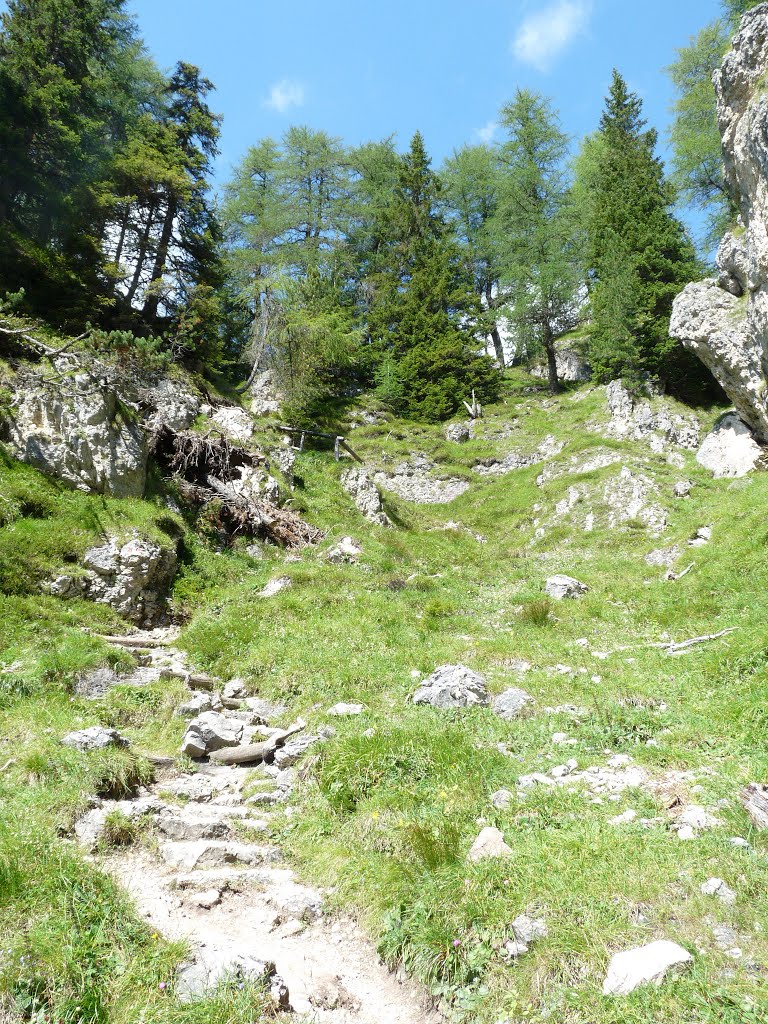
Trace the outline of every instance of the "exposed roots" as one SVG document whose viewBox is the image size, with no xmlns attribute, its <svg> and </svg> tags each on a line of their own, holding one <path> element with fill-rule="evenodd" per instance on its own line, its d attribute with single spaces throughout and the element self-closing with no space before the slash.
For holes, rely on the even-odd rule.
<svg viewBox="0 0 768 1024">
<path fill-rule="evenodd" d="M 322 540 L 322 532 L 308 524 L 295 513 L 263 498 L 250 498 L 238 493 L 233 484 L 233 477 L 238 469 L 248 467 L 269 469 L 267 458 L 235 445 L 217 431 L 202 435 L 187 431 L 176 432 L 164 424 L 152 437 L 152 453 L 161 467 L 173 477 L 182 497 L 191 504 L 201 508 L 208 506 L 215 513 L 217 524 L 231 540 L 238 535 L 264 538 L 286 548 L 300 548 Z"/>
</svg>

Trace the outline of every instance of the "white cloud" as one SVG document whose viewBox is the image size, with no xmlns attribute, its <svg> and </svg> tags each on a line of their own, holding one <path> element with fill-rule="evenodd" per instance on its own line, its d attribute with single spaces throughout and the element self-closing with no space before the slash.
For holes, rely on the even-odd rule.
<svg viewBox="0 0 768 1024">
<path fill-rule="evenodd" d="M 272 86 L 269 97 L 263 105 L 280 113 L 284 112 L 291 107 L 299 107 L 303 105 L 305 97 L 305 91 L 303 85 L 295 81 L 284 79 Z"/>
<path fill-rule="evenodd" d="M 498 126 L 495 121 L 492 120 L 487 122 L 484 126 L 477 130 L 476 134 L 481 143 L 490 144 L 494 137 Z"/>
<path fill-rule="evenodd" d="M 592 5 L 591 0 L 559 0 L 536 13 L 529 15 L 519 27 L 512 44 L 512 52 L 517 59 L 532 66 L 541 71 L 548 71 L 553 61 L 586 26 L 590 17 Z"/>
</svg>

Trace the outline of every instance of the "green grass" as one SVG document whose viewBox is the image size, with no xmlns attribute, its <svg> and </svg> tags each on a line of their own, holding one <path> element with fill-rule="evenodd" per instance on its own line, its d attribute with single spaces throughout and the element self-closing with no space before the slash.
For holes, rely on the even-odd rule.
<svg viewBox="0 0 768 1024">
<path fill-rule="evenodd" d="M 332 903 L 360 914 L 390 964 L 401 963 L 451 1005 L 454 1019 L 489 1024 L 502 1019 L 537 1024 L 556 1018 L 569 1024 L 758 1024 L 768 1012 L 761 966 L 768 962 L 768 837 L 752 830 L 738 800 L 741 785 L 768 778 L 768 643 L 767 474 L 734 483 L 712 480 L 688 453 L 680 470 L 639 444 L 607 440 L 592 428 L 606 417 L 603 391 L 568 392 L 557 398 L 526 391 L 532 379 L 514 373 L 503 402 L 489 411 L 467 444 L 450 444 L 439 429 L 395 421 L 350 431 L 351 445 L 371 464 L 395 465 L 420 450 L 445 473 L 472 479 L 471 490 L 448 506 L 417 507 L 387 495 L 387 510 L 399 527 L 389 531 L 366 524 L 338 483 L 340 468 L 329 453 L 307 451 L 298 458 L 292 505 L 328 532 L 324 543 L 291 561 L 274 549 L 258 562 L 239 550 L 219 555 L 189 533 L 173 606 L 191 616 L 181 641 L 201 670 L 245 678 L 253 692 L 286 702 L 313 727 L 327 722 L 324 710 L 340 700 L 361 701 L 368 709 L 360 718 L 338 719 L 299 795 L 302 814 L 284 818 L 279 837 L 302 876 L 333 887 Z M 109 622 L 105 610 L 41 597 L 27 591 L 0 595 L 0 666 L 21 665 L 0 678 L 0 733 L 22 757 L 0 779 L 1 806 L 32 822 L 49 854 L 19 858 L 27 833 L 6 825 L 6 864 L 22 865 L 23 879 L 5 887 L 0 946 L 21 950 L 33 912 L 32 883 L 45 895 L 47 868 L 97 888 L 91 911 L 102 924 L 79 924 L 61 894 L 35 948 L 35 961 L 59 1014 L 88 991 L 95 1020 L 131 1021 L 146 1004 L 146 1022 L 204 1019 L 155 990 L 181 953 L 147 936 L 129 912 L 113 916 L 119 894 L 56 838 L 95 789 L 142 770 L 141 752 L 174 751 L 183 725 L 171 713 L 180 693 L 169 684 L 138 691 L 119 687 L 98 703 L 70 699 L 75 672 L 114 656 L 78 627 Z M 629 754 L 655 778 L 675 770 L 701 773 L 675 786 L 686 799 L 717 808 L 724 825 L 687 844 L 676 838 L 664 800 L 636 790 L 596 805 L 568 787 L 516 793 L 516 778 L 576 758 L 580 768 L 605 764 L 607 751 Z M 486 674 L 492 694 L 520 684 L 536 698 L 536 714 L 505 723 L 486 709 L 443 713 L 410 704 L 416 673 L 457 661 Z M 599 993 L 610 954 L 661 937 L 677 940 L 695 953 L 694 968 L 673 982 L 613 1001 Z M 568 443 L 558 462 L 605 447 L 621 453 L 622 463 L 576 478 L 567 474 L 538 488 L 539 465 L 491 479 L 471 472 L 479 459 L 533 449 L 550 433 Z M 612 531 L 598 493 L 623 464 L 654 479 L 670 516 L 667 532 L 658 540 L 633 520 Z M 96 933 L 124 969 L 105 982 L 71 981 L 73 961 L 42 939 L 65 931 Z M 138 754 L 119 752 L 108 762 L 59 747 L 62 732 L 98 720 L 128 733 Z M 54 513 L 20 508 L 11 526 L 53 534 L 52 524 L 88 521 L 77 511 L 92 499 L 53 488 Z M 534 518 L 546 522 L 572 485 L 587 487 L 596 525 L 587 533 L 565 519 L 533 544 Z M 550 934 L 512 965 L 500 953 L 513 919 L 525 910 L 546 917 Z M 465 854 L 484 822 L 501 828 L 514 854 L 507 860 L 468 866 Z M 696 568 L 674 584 L 643 560 L 650 549 L 675 542 Z M 549 602 L 543 597 L 543 580 L 557 571 L 575 575 L 591 588 L 581 601 Z M 668 636 L 676 640 L 733 626 L 737 632 L 675 658 L 647 645 Z M 744 960 L 732 962 L 715 945 L 707 922 L 729 922 L 743 934 Z M 363 545 L 357 565 L 331 565 L 324 551 L 346 533 Z M 159 514 L 157 505 L 106 502 L 107 512 L 150 527 Z M 735 909 L 701 895 L 699 884 L 716 874 L 740 894 Z M 294 585 L 268 600 L 257 596 L 268 579 L 288 574 Z M 613 826 L 608 820 L 629 807 L 657 824 Z M 39 563 L 48 572 L 65 539 L 48 536 Z M 687 549 L 686 542 L 702 524 L 714 528 L 710 546 Z M 674 499 L 671 488 L 683 476 L 696 484 L 689 500 Z M 488 800 L 501 787 L 516 794 L 503 812 Z M 586 709 L 580 717 L 541 711 L 568 703 Z M 211 1007 L 209 1020 L 250 1021 L 235 1005 L 230 1019 Z M 37 474 L 13 468 L 34 492 L 43 487 Z M 755 852 L 733 848 L 728 838 L 747 837 Z M 522 678 L 510 668 L 522 658 L 533 666 Z M 20 982 L 4 973 L 2 985 L 17 994 Z M 554 745 L 556 732 L 565 732 L 576 744 Z M 707 427 L 718 415 L 715 409 L 699 411 Z M 468 531 L 437 529 L 452 519 Z"/>
</svg>

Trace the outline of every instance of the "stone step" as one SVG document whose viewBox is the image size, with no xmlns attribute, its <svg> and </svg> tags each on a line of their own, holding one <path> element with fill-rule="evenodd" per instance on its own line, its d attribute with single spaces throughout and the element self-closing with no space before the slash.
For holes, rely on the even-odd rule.
<svg viewBox="0 0 768 1024">
<path fill-rule="evenodd" d="M 161 857 L 169 867 L 188 871 L 209 867 L 215 868 L 233 864 L 257 865 L 277 860 L 280 856 L 280 851 L 273 847 L 260 846 L 238 842 L 200 839 L 191 841 L 174 841 L 163 844 L 160 848 Z"/>
</svg>

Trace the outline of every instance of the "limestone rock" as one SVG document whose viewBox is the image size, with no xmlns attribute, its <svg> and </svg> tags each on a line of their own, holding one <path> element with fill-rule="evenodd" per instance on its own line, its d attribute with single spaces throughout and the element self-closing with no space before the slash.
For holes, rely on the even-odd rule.
<svg viewBox="0 0 768 1024">
<path fill-rule="evenodd" d="M 488 706 L 489 697 L 484 677 L 462 665 L 446 665 L 438 668 L 427 678 L 415 692 L 412 699 L 414 704 L 427 704 L 440 709 L 461 708 L 477 706 Z"/>
<path fill-rule="evenodd" d="M 83 751 L 99 750 L 114 746 L 126 748 L 130 745 L 129 740 L 114 729 L 102 726 L 93 726 L 88 728 L 70 733 L 64 736 L 61 741 L 62 744 Z"/>
<path fill-rule="evenodd" d="M 504 475 L 515 470 L 525 468 L 550 459 L 560 454 L 565 446 L 564 442 L 558 440 L 552 435 L 548 435 L 533 452 L 523 454 L 516 452 L 511 453 L 500 460 L 491 458 L 473 466 L 473 471 L 483 476 L 495 476 Z"/>
<path fill-rule="evenodd" d="M 355 542 L 351 536 L 344 537 L 328 551 L 327 557 L 330 562 L 334 564 L 340 564 L 356 562 L 362 550 Z"/>
<path fill-rule="evenodd" d="M 208 711 L 199 715 L 190 722 L 182 742 L 181 752 L 193 758 L 202 757 L 213 751 L 239 744 L 243 733 L 243 724 L 237 720 L 214 711 Z"/>
<path fill-rule="evenodd" d="M 512 854 L 512 849 L 505 843 L 503 833 L 494 827 L 486 827 L 480 833 L 469 851 L 467 859 L 470 863 L 476 863 L 487 859 L 506 858 Z"/>
<path fill-rule="evenodd" d="M 515 937 L 518 941 L 529 945 L 536 941 L 547 937 L 549 933 L 547 924 L 543 918 L 533 918 L 525 914 L 517 917 L 512 923 L 512 927 Z"/>
<path fill-rule="evenodd" d="M 355 467 L 343 472 L 341 479 L 341 484 L 344 489 L 353 499 L 357 508 L 365 518 L 377 525 L 387 527 L 393 525 L 384 511 L 382 499 L 377 486 L 363 467 Z"/>
<path fill-rule="evenodd" d="M 508 789 L 500 789 L 491 795 L 490 800 L 494 807 L 500 810 L 506 810 L 516 795 Z"/>
<path fill-rule="evenodd" d="M 18 458 L 76 487 L 118 497 L 140 497 L 144 493 L 148 449 L 146 434 L 137 417 L 124 412 L 130 403 L 97 373 L 81 371 L 67 376 L 54 387 L 32 374 L 26 375 L 17 382 L 10 416 L 6 426 L 6 436 L 12 453 Z"/>
<path fill-rule="evenodd" d="M 669 446 L 691 449 L 698 447 L 700 436 L 700 424 L 694 416 L 685 417 L 673 412 L 663 399 L 643 400 L 633 397 L 621 381 L 617 379 L 606 386 L 607 403 L 611 417 L 607 430 L 608 436 L 630 440 L 647 440 L 653 452 L 662 452 Z"/>
<path fill-rule="evenodd" d="M 220 711 L 222 706 L 221 702 L 216 694 L 204 693 L 196 693 L 193 697 L 176 708 L 175 715 L 182 717 L 194 717 L 210 711 Z"/>
<path fill-rule="evenodd" d="M 738 478 L 744 476 L 754 469 L 756 464 L 763 454 L 763 450 L 757 443 L 750 429 L 735 412 L 729 412 L 720 418 L 711 432 L 707 436 L 697 454 L 697 461 L 706 468 L 711 470 L 715 478 Z"/>
<path fill-rule="evenodd" d="M 251 402 L 251 411 L 253 415 L 261 416 L 279 413 L 284 396 L 279 389 L 274 371 L 266 370 L 256 374 L 250 388 Z"/>
<path fill-rule="evenodd" d="M 583 383 L 591 378 L 591 368 L 587 359 L 578 351 L 574 348 L 566 346 L 558 346 L 556 352 L 556 364 L 558 377 L 561 382 Z M 532 376 L 542 379 L 548 378 L 548 365 L 544 363 L 533 366 L 529 371 Z"/>
<path fill-rule="evenodd" d="M 252 437 L 254 429 L 252 417 L 247 411 L 237 406 L 221 406 L 213 412 L 212 420 L 227 437 L 239 443 L 245 443 Z"/>
<path fill-rule="evenodd" d="M 172 582 L 176 571 L 177 559 L 175 548 L 165 548 L 144 538 L 135 536 L 126 542 L 112 536 L 104 545 L 89 549 L 84 555 L 85 577 L 57 577 L 48 587 L 49 591 L 58 596 L 68 596 L 75 583 L 78 594 L 98 603 L 106 604 L 129 620 L 138 624 L 152 624 L 164 613 L 164 597 Z M 67 580 L 71 587 L 64 587 Z"/>
<path fill-rule="evenodd" d="M 693 487 L 693 483 L 688 480 L 682 480 L 676 482 L 673 489 L 674 496 L 678 498 L 684 498 L 689 496 Z"/>
<path fill-rule="evenodd" d="M 676 943 L 666 940 L 658 940 L 647 945 L 615 954 L 611 959 L 603 988 L 603 995 L 627 995 L 643 984 L 653 983 L 659 986 L 672 967 L 691 963 L 693 958 L 689 952 Z"/>
<path fill-rule="evenodd" d="M 715 896 L 722 902 L 727 905 L 735 905 L 737 898 L 736 892 L 732 889 L 720 878 L 711 878 L 701 885 L 700 890 L 703 895 Z"/>
<path fill-rule="evenodd" d="M 292 579 L 287 576 L 281 576 L 269 581 L 260 592 L 258 596 L 265 598 L 273 597 L 282 591 L 292 586 Z"/>
<path fill-rule="evenodd" d="M 449 424 L 445 429 L 445 434 L 446 440 L 456 443 L 463 443 L 469 440 L 472 435 L 471 424 L 460 422 Z"/>
<path fill-rule="evenodd" d="M 572 599 L 578 598 L 588 592 L 589 588 L 583 583 L 571 577 L 562 574 L 557 574 L 546 579 L 544 590 L 547 595 L 555 600 Z"/>
<path fill-rule="evenodd" d="M 492 705 L 494 713 L 500 717 L 508 720 L 517 718 L 531 705 L 535 702 L 533 697 L 521 688 L 514 687 L 506 690 L 494 698 Z"/>
<path fill-rule="evenodd" d="M 174 841 L 163 844 L 160 848 L 160 853 L 163 859 L 170 867 L 185 871 L 236 864 L 254 865 L 263 863 L 272 857 L 271 852 L 261 847 L 235 842 L 202 839 L 190 841 Z"/>
<path fill-rule="evenodd" d="M 450 503 L 468 490 L 470 483 L 459 478 L 440 476 L 434 473 L 435 465 L 426 457 L 417 453 L 411 459 L 396 466 L 393 472 L 377 472 L 374 476 L 374 482 L 391 491 L 403 499 L 416 504 L 445 504 Z"/>
<path fill-rule="evenodd" d="M 154 409 L 148 420 L 148 426 L 154 431 L 164 425 L 175 431 L 185 430 L 190 426 L 201 410 L 201 404 L 198 398 L 183 388 L 177 380 L 165 379 L 151 389 L 148 395 L 148 399 Z"/>
<path fill-rule="evenodd" d="M 765 101 L 764 79 L 768 63 L 768 24 L 765 5 L 759 5 L 746 13 L 719 70 L 713 76 L 717 101 L 718 123 L 722 141 L 726 184 L 740 214 L 739 228 L 725 237 L 718 253 L 719 277 L 687 286 L 675 301 L 669 331 L 704 362 L 726 391 L 742 421 L 753 430 L 758 441 L 768 442 L 768 378 L 766 374 L 768 333 L 768 237 L 764 228 L 768 215 L 768 177 L 765 170 L 768 159 L 768 106 Z"/>
<path fill-rule="evenodd" d="M 350 703 L 340 702 L 329 708 L 327 714 L 331 716 L 338 717 L 355 716 L 365 712 L 365 705 L 357 703 Z"/>
</svg>

